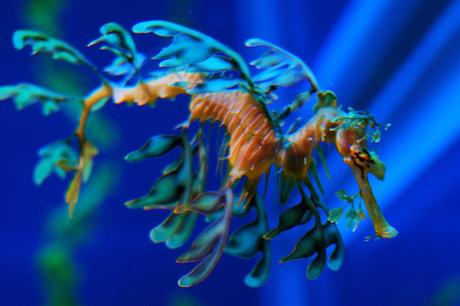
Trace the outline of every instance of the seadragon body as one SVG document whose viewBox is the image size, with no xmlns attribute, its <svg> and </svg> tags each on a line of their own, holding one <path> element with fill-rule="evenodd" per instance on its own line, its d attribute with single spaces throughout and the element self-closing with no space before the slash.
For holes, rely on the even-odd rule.
<svg viewBox="0 0 460 306">
<path fill-rule="evenodd" d="M 249 286 L 260 286 L 268 276 L 270 258 L 269 240 L 286 230 L 314 219 L 314 225 L 299 241 L 291 254 L 281 261 L 286 261 L 315 256 L 307 271 L 308 278 L 316 278 L 327 263 L 332 270 L 340 266 L 343 256 L 341 239 L 333 218 L 324 219 L 323 215 L 331 212 L 321 201 L 317 189 L 322 189 L 316 172 L 315 152 L 321 153 L 320 144 L 332 143 L 347 165 L 351 167 L 359 188 L 359 198 L 363 200 L 378 237 L 392 238 L 398 233 L 387 222 L 380 211 L 367 178 L 368 172 L 383 180 L 385 167 L 374 152 L 367 149 L 370 129 L 378 131 L 379 125 L 369 113 L 352 111 L 347 112 L 338 107 L 336 95 L 329 91 L 322 91 L 310 70 L 300 59 L 275 45 L 258 39 L 247 41 L 249 47 L 263 47 L 269 50 L 252 64 L 263 72 L 253 77 L 244 61 L 237 53 L 202 33 L 165 21 L 151 21 L 138 24 L 133 28 L 135 33 L 151 33 L 173 39 L 172 43 L 155 56 L 165 70 L 159 75 L 150 79 L 139 77 L 142 60 L 129 33 L 117 24 L 108 24 L 101 28 L 102 36 L 90 44 L 104 44 L 102 49 L 112 51 L 117 57 L 107 73 L 126 77 L 123 82 L 114 82 L 97 72 L 103 84 L 86 96 L 76 100 L 82 104 L 82 113 L 75 133 L 78 151 L 73 154 L 69 143 L 54 147 L 49 169 L 74 173 L 66 195 L 71 214 L 77 201 L 81 183 L 88 179 L 97 150 L 87 139 L 85 131 L 90 113 L 98 109 L 109 99 L 118 104 L 154 105 L 158 99 L 173 99 L 180 95 L 190 95 L 189 118 L 178 126 L 176 135 L 162 135 L 151 138 L 142 148 L 129 154 L 126 159 L 133 162 L 165 154 L 175 147 L 181 147 L 183 152 L 179 159 L 165 169 L 148 194 L 126 203 L 129 208 L 166 209 L 172 212 L 164 222 L 152 230 L 151 239 L 155 242 L 163 242 L 170 248 L 182 247 L 191 235 L 199 215 L 204 215 L 211 224 L 196 238 L 188 251 L 178 258 L 179 263 L 198 262 L 197 267 L 179 280 L 179 285 L 187 287 L 197 284 L 208 276 L 224 252 L 247 259 L 261 252 L 263 256 L 245 280 Z M 191 139 L 193 122 L 221 124 L 227 134 L 225 157 L 229 170 L 217 191 L 206 191 L 207 156 L 204 141 L 205 134 L 200 127 Z M 281 202 L 285 203 L 294 188 L 300 193 L 301 201 L 281 214 L 277 228 L 269 230 L 266 213 L 258 193 L 258 186 L 262 176 L 267 177 L 273 167 L 277 168 L 281 187 Z M 20 49 L 27 45 L 31 45 L 35 53 L 45 52 L 52 53 L 54 58 L 87 65 L 95 71 L 99 71 L 76 50 L 64 43 L 34 32 L 20 31 L 15 34 L 15 46 Z M 0 98 L 15 98 L 18 105 L 18 96 L 25 95 L 35 101 L 44 102 L 44 109 L 53 110 L 61 104 L 75 99 L 29 85 L 22 85 L 0 88 Z M 274 93 L 278 88 L 291 86 L 302 81 L 309 82 L 309 90 L 298 95 L 294 102 L 279 112 L 271 111 L 268 105 L 277 99 Z M 300 127 L 283 131 L 282 121 L 312 97 L 317 99 L 312 118 Z M 252 208 L 256 211 L 257 218 L 231 234 L 230 225 L 232 217 L 246 217 Z M 355 198 L 341 195 L 352 204 Z M 331 246 L 334 251 L 328 256 L 326 251 Z M 134 78 L 138 80 L 132 85 L 126 84 Z M 355 216 L 364 216 L 361 210 Z"/>
</svg>

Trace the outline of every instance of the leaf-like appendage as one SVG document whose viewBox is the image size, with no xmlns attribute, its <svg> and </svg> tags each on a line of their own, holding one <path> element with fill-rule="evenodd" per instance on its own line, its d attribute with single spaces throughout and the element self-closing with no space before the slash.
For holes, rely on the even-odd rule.
<svg viewBox="0 0 460 306">
<path fill-rule="evenodd" d="M 245 281 L 248 286 L 256 287 L 262 285 L 268 277 L 271 263 L 271 252 L 268 241 L 262 238 L 268 230 L 267 217 L 261 202 L 254 199 L 248 204 L 246 209 L 236 209 L 233 205 L 233 195 L 231 189 L 227 188 L 217 192 L 204 192 L 207 169 L 206 148 L 202 138 L 201 128 L 193 141 L 191 146 L 185 133 L 181 136 L 157 136 L 152 138 L 139 150 L 128 155 L 127 159 L 131 161 L 143 160 L 148 157 L 155 157 L 165 154 L 176 146 L 182 146 L 183 151 L 181 157 L 163 170 L 163 175 L 156 182 L 151 190 L 146 196 L 127 202 L 128 206 L 133 208 L 156 209 L 168 209 L 173 211 L 162 223 L 154 228 L 150 233 L 151 240 L 156 243 L 165 243 L 168 248 L 176 248 L 181 246 L 190 238 L 199 213 L 207 217 L 213 216 L 212 223 L 195 239 L 190 248 L 177 259 L 178 263 L 199 262 L 194 269 L 180 279 L 178 285 L 184 287 L 190 287 L 204 280 L 209 275 L 216 265 L 224 251 L 235 256 L 250 258 L 261 252 L 261 257 L 250 273 L 246 276 Z M 232 235 L 226 249 L 228 233 L 233 212 L 237 210 L 237 215 L 243 217 L 247 215 L 250 209 L 257 206 L 257 219 L 241 228 Z M 193 164 L 198 156 L 198 169 L 193 172 Z M 245 186 L 244 190 L 248 192 L 250 188 Z M 250 187 L 256 186 L 249 182 Z"/>
<path fill-rule="evenodd" d="M 215 73 L 219 74 L 219 79 L 224 81 L 217 86 L 207 86 L 202 88 L 203 91 L 210 92 L 242 88 L 252 88 L 252 83 L 249 70 L 246 64 L 239 54 L 214 39 L 199 32 L 176 24 L 164 21 L 149 21 L 136 24 L 133 28 L 134 33 L 152 33 L 164 37 L 172 38 L 171 44 L 160 51 L 153 59 L 161 60 L 159 67 L 168 68 L 181 71 L 196 72 L 201 72 L 209 74 L 210 79 L 216 78 Z M 227 72 L 227 77 L 221 76 Z M 236 76 L 234 72 L 238 72 Z"/>
<path fill-rule="evenodd" d="M 339 200 L 347 202 L 347 206 L 349 207 L 335 208 L 329 211 L 328 216 L 328 220 L 334 223 L 338 223 L 343 215 L 345 214 L 346 224 L 347 228 L 351 229 L 353 232 L 356 231 L 361 221 L 365 220 L 365 215 L 362 209 L 363 201 L 362 196 L 358 193 L 353 195 L 349 195 L 345 190 L 340 190 L 335 193 Z"/>
<path fill-rule="evenodd" d="M 134 208 L 155 209 L 175 209 L 178 204 L 191 202 L 193 194 L 193 151 L 189 142 L 188 138 L 185 133 L 181 136 L 162 135 L 153 137 L 138 150 L 127 155 L 125 159 L 132 162 L 142 161 L 143 159 L 151 157 L 157 157 L 167 153 L 177 146 L 182 146 L 184 150 L 182 160 L 178 165 L 175 161 L 172 166 L 177 169 L 173 171 L 169 165 L 167 168 L 167 174 L 160 177 L 155 183 L 153 187 L 147 195 L 137 199 L 129 201 L 125 204 L 129 207 Z"/>
<path fill-rule="evenodd" d="M 178 281 L 179 286 L 184 287 L 190 287 L 202 281 L 207 278 L 214 268 L 219 260 L 223 252 L 225 247 L 233 211 L 233 194 L 230 188 L 225 190 L 226 198 L 225 208 L 221 218 L 210 225 L 199 235 L 188 251 L 178 258 L 177 262 L 183 263 L 188 262 L 201 261 L 194 269 L 184 276 Z"/>
<path fill-rule="evenodd" d="M 165 243 L 168 248 L 177 248 L 183 245 L 189 238 L 192 232 L 199 214 L 190 211 L 190 209 L 184 209 L 179 213 L 179 205 L 185 203 L 190 203 L 192 198 L 203 192 L 207 163 L 200 132 L 198 139 L 198 146 L 194 148 L 190 145 L 188 138 L 185 133 L 177 136 L 167 135 L 163 135 L 152 137 L 142 148 L 127 155 L 126 159 L 132 162 L 141 161 L 147 158 L 160 156 L 167 153 L 177 146 L 181 146 L 183 150 L 182 154 L 179 159 L 170 164 L 163 170 L 163 174 L 154 184 L 152 188 L 147 195 L 127 202 L 126 205 L 131 208 L 156 209 L 168 209 L 174 211 L 169 217 L 151 231 L 150 236 L 152 241 L 156 243 Z M 199 167 L 198 171 L 194 176 L 193 169 L 193 156 L 199 155 Z"/>
<path fill-rule="evenodd" d="M 272 255 L 270 247 L 269 242 L 265 241 L 262 244 L 263 248 L 262 249 L 262 257 L 253 268 L 245 277 L 244 281 L 247 286 L 252 287 L 259 287 L 263 285 L 268 279 L 270 271 Z"/>
<path fill-rule="evenodd" d="M 285 87 L 294 85 L 303 80 L 309 80 L 313 92 L 319 88 L 317 82 L 311 70 L 301 59 L 278 46 L 266 41 L 259 39 L 251 39 L 246 42 L 246 46 L 251 47 L 256 47 L 261 46 L 269 49 L 260 57 L 250 63 L 258 69 L 264 70 L 254 77 L 254 82 L 266 91 L 269 91 L 277 87 Z"/>
<path fill-rule="evenodd" d="M 333 208 L 335 209 L 331 209 L 328 214 L 328 221 L 329 221 L 333 223 L 339 223 L 339 222 L 342 217 L 344 209 L 342 208 Z"/>
<path fill-rule="evenodd" d="M 315 112 L 324 107 L 337 107 L 337 98 L 335 94 L 331 91 L 327 91 L 318 93 L 318 100 L 316 104 L 314 105 L 313 110 Z"/>
<path fill-rule="evenodd" d="M 15 105 L 18 110 L 21 110 L 33 104 L 40 103 L 42 107 L 42 111 L 44 115 L 48 115 L 54 112 L 58 111 L 61 103 L 78 102 L 82 102 L 81 98 L 72 97 L 60 94 L 54 92 L 39 86 L 31 84 L 24 83 L 11 86 L 0 86 L 0 100 L 13 99 Z"/>
<path fill-rule="evenodd" d="M 311 211 L 309 211 L 308 207 L 302 202 L 294 206 L 281 213 L 280 218 L 279 216 L 278 226 L 274 229 L 264 235 L 264 239 L 271 239 L 277 236 L 283 232 L 292 228 L 299 225 L 307 223 L 311 219 L 312 215 Z"/>
<path fill-rule="evenodd" d="M 193 212 L 185 213 L 180 215 L 176 215 L 176 218 L 180 219 L 176 232 L 172 235 L 169 238 L 165 243 L 167 247 L 171 249 L 175 249 L 183 246 L 187 242 L 191 235 L 195 226 L 196 222 L 198 218 L 198 214 Z"/>
<path fill-rule="evenodd" d="M 28 30 L 17 30 L 13 36 L 13 44 L 16 49 L 22 49 L 26 46 L 30 46 L 32 49 L 32 55 L 40 53 L 50 53 L 54 60 L 60 60 L 75 64 L 84 64 L 94 69 L 94 66 L 76 49 L 63 41 L 50 37 L 44 33 Z"/>
<path fill-rule="evenodd" d="M 205 258 L 190 272 L 184 276 L 179 279 L 178 284 L 179 286 L 184 288 L 191 287 L 201 282 L 207 278 L 214 268 L 218 262 L 222 254 L 222 251 L 215 251 Z M 214 247 L 217 249 L 221 249 L 221 245 Z"/>
<path fill-rule="evenodd" d="M 338 198 L 339 200 L 344 201 L 345 201 L 350 204 L 353 203 L 358 196 L 358 194 L 356 194 L 351 196 L 343 189 L 336 191 L 335 194 Z"/>
<path fill-rule="evenodd" d="M 82 171 L 83 177 L 82 175 L 83 182 L 87 182 L 92 172 L 93 166 L 93 161 L 94 157 L 98 154 L 98 149 L 88 142 L 85 142 L 82 149 L 83 168 Z"/>
<path fill-rule="evenodd" d="M 259 225 L 257 221 L 254 221 L 243 226 L 233 233 L 230 238 L 226 248 L 226 252 L 234 256 L 245 258 L 250 258 L 256 255 L 259 250 L 258 244 L 261 240 L 260 239 L 264 232 L 264 230 L 260 231 Z"/>
<path fill-rule="evenodd" d="M 50 176 L 53 172 L 60 177 L 65 177 L 67 171 L 75 170 L 77 165 L 78 155 L 69 143 L 64 141 L 59 141 L 41 148 L 38 153 L 40 159 L 35 168 L 34 173 L 34 182 L 38 185 L 42 184 L 45 179 Z"/>
<path fill-rule="evenodd" d="M 307 279 L 315 279 L 319 276 L 327 262 L 330 269 L 336 270 L 341 266 L 343 259 L 343 243 L 339 232 L 335 224 L 327 221 L 323 224 L 318 209 L 321 206 L 310 200 L 302 191 L 302 202 L 309 210 L 315 218 L 315 224 L 298 242 L 291 253 L 287 256 L 281 259 L 281 262 L 285 262 L 303 258 L 308 258 L 315 256 L 307 268 Z M 328 260 L 326 251 L 329 246 L 335 246 Z"/>
<path fill-rule="evenodd" d="M 216 212 L 223 204 L 223 200 L 224 194 L 221 192 L 206 192 L 200 194 L 195 198 L 193 199 L 191 203 L 184 205 L 178 208 L 185 210 L 190 210 L 202 214 L 208 214 Z"/>
<path fill-rule="evenodd" d="M 66 192 L 65 197 L 66 202 L 69 206 L 69 215 L 72 219 L 73 215 L 75 206 L 77 203 L 79 198 L 81 186 L 83 182 L 87 182 L 92 171 L 93 165 L 93 158 L 97 155 L 98 151 L 91 143 L 81 138 L 77 135 L 80 145 L 80 153 L 78 157 L 78 161 L 74 167 L 66 161 L 59 161 L 58 166 L 65 170 L 70 171 L 75 171 L 74 176 Z"/>
<path fill-rule="evenodd" d="M 121 26 L 115 23 L 107 23 L 100 28 L 100 32 L 102 36 L 91 42 L 88 46 L 92 46 L 98 44 L 103 44 L 99 49 L 110 51 L 116 56 L 111 65 L 105 68 L 105 72 L 115 76 L 125 75 L 127 80 L 131 79 L 140 69 L 144 61 L 144 57 L 137 50 L 133 39 L 128 31 L 127 31 Z"/>
<path fill-rule="evenodd" d="M 182 255 L 177 258 L 176 262 L 181 263 L 187 263 L 199 261 L 211 254 L 214 248 L 221 236 L 223 229 L 223 223 L 219 220 L 214 223 L 208 226 L 195 240 L 187 252 L 183 253 Z"/>
<path fill-rule="evenodd" d="M 82 179 L 81 176 L 81 172 L 77 171 L 69 186 L 65 195 L 65 198 L 66 202 L 69 206 L 69 216 L 73 218 L 73 214 L 75 206 L 78 201 L 79 196 L 81 187 L 81 183 Z"/>
<path fill-rule="evenodd" d="M 342 129 L 348 129 L 353 128 L 360 129 L 365 131 L 365 135 L 363 138 L 372 142 L 377 143 L 381 141 L 382 127 L 386 132 L 391 125 L 390 123 L 382 124 L 377 122 L 375 116 L 370 113 L 366 111 L 357 111 L 350 107 L 349 106 L 348 112 L 341 116 L 337 116 L 336 121 L 342 123 L 333 129 L 335 130 Z"/>
<path fill-rule="evenodd" d="M 158 209 L 173 209 L 179 204 L 181 196 L 182 196 L 181 187 L 178 183 L 178 179 L 180 178 L 180 170 L 167 174 L 157 179 L 152 188 L 147 195 L 141 197 L 127 202 L 126 201 L 125 205 L 131 208 Z"/>
<path fill-rule="evenodd" d="M 328 179 L 330 179 L 332 178 L 330 172 L 330 171 L 327 164 L 325 155 L 323 150 L 320 145 L 317 145 L 315 148 L 318 155 L 320 159 L 321 165 L 322 163 L 323 168 Z"/>
<path fill-rule="evenodd" d="M 146 158 L 156 157 L 161 156 L 167 153 L 177 146 L 181 144 L 181 137 L 174 135 L 161 135 L 150 138 L 140 149 L 130 153 L 124 158 L 130 162 L 138 162 L 142 161 Z"/>
<path fill-rule="evenodd" d="M 253 199 L 249 205 L 256 208 L 257 218 L 253 221 L 243 226 L 237 230 L 230 236 L 225 252 L 231 255 L 246 258 L 251 258 L 255 256 L 260 252 L 262 256 L 250 273 L 247 274 L 245 278 L 245 283 L 251 287 L 260 287 L 268 278 L 271 265 L 271 255 L 270 242 L 262 237 L 268 230 L 268 225 L 267 216 L 260 199 L 255 194 Z"/>
<path fill-rule="evenodd" d="M 170 164 L 165 167 L 162 172 L 163 175 L 167 175 L 173 172 L 176 172 L 183 164 L 184 162 L 184 158 L 182 154 L 181 157 L 176 160 Z"/>
<path fill-rule="evenodd" d="M 178 248 L 184 245 L 186 241 L 190 238 L 198 216 L 196 213 L 190 212 L 191 213 L 177 214 L 171 213 L 162 223 L 151 230 L 150 235 L 150 239 L 155 243 L 165 243 L 168 248 L 173 249 Z"/>
<path fill-rule="evenodd" d="M 286 203 L 290 195 L 297 183 L 297 181 L 289 176 L 281 175 L 280 180 L 280 200 L 282 204 Z"/>
<path fill-rule="evenodd" d="M 207 152 L 206 147 L 203 140 L 203 134 L 201 128 L 198 133 L 198 146 L 193 150 L 193 154 L 198 156 L 199 167 L 197 172 L 194 176 L 193 189 L 193 193 L 192 200 L 197 195 L 201 194 L 205 191 L 205 187 L 208 168 Z M 185 157 L 184 158 L 185 161 Z"/>
<path fill-rule="evenodd" d="M 202 147 L 201 136 L 199 145 L 197 150 L 190 150 L 183 144 L 185 148 L 181 157 L 175 162 L 167 167 L 163 172 L 163 176 L 158 179 L 152 191 L 146 196 L 140 199 L 137 205 L 142 204 L 147 204 L 151 206 L 144 206 L 145 209 L 154 208 L 164 208 L 176 211 L 179 204 L 190 194 L 192 195 L 203 192 L 204 186 L 204 177 L 206 170 L 206 165 L 205 154 Z M 185 211 L 179 214 L 173 213 L 159 225 L 154 228 L 150 233 L 151 240 L 156 243 L 160 243 L 164 242 L 168 248 L 174 249 L 183 246 L 190 237 L 195 226 L 198 215 L 196 212 Z M 194 178 L 193 185 L 190 187 L 188 177 L 191 159 L 185 156 L 187 154 L 199 154 L 200 158 L 200 169 Z M 192 192 L 186 192 L 187 188 L 192 188 Z M 184 142 L 187 138 L 181 138 Z M 136 200 L 130 202 L 134 204 Z"/>
<path fill-rule="evenodd" d="M 317 162 L 315 158 L 312 158 L 312 162 L 308 170 L 308 173 L 312 175 L 314 180 L 316 183 L 316 185 L 321 193 L 322 194 L 324 194 L 324 188 L 321 182 L 318 171 L 317 166 Z"/>
<path fill-rule="evenodd" d="M 340 267 L 343 261 L 344 252 L 341 237 L 335 224 L 328 222 L 320 226 L 316 226 L 313 228 L 299 240 L 291 254 L 281 260 L 281 262 L 285 262 L 303 258 L 308 258 L 316 254 L 316 256 L 307 268 L 307 275 L 308 279 L 312 280 L 317 278 L 323 270 L 327 260 L 326 255 L 327 257 L 326 251 L 327 247 L 334 245 L 334 249 L 329 258 L 328 266 L 332 270 L 338 270 Z"/>
<path fill-rule="evenodd" d="M 213 92 L 223 92 L 233 88 L 237 88 L 238 84 L 239 84 L 239 80 L 231 79 L 212 79 L 210 80 L 206 80 L 206 82 L 199 84 L 198 84 L 188 91 L 191 94 L 212 93 Z"/>
</svg>

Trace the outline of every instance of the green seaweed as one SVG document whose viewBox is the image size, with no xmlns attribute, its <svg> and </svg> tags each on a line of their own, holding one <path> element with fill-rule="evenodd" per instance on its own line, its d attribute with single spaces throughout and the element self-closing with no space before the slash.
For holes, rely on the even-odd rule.
<svg viewBox="0 0 460 306">
<path fill-rule="evenodd" d="M 119 169 L 116 163 L 104 163 L 95 170 L 94 180 L 89 183 L 81 196 L 81 206 L 73 220 L 69 221 L 66 217 L 67 211 L 60 207 L 50 212 L 47 222 L 46 232 L 47 240 L 38 250 L 37 263 L 42 275 L 45 294 L 45 305 L 54 306 L 72 306 L 81 305 L 78 295 L 78 286 L 81 281 L 81 267 L 77 265 L 75 258 L 75 249 L 85 243 L 91 235 L 90 233 L 96 225 L 94 217 L 112 190 L 117 183 Z M 68 167 L 76 162 L 77 156 L 67 139 L 47 146 L 39 150 L 40 159 L 34 171 L 34 181 L 39 184 L 53 171 L 60 175 L 65 175 Z M 67 1 L 45 0 L 28 0 L 26 4 L 25 18 L 26 22 L 54 34 L 64 30 L 56 21 L 65 7 Z M 46 61 L 38 68 L 33 70 L 41 81 L 59 88 L 61 92 L 74 92 L 79 93 L 81 89 L 78 81 L 82 80 L 81 75 L 66 70 L 60 66 L 53 66 L 51 61 Z M 89 129 L 90 133 L 103 148 L 110 149 L 116 144 L 119 134 L 110 120 L 98 114 L 92 118 L 92 123 Z M 58 102 L 57 106 L 73 122 L 81 108 L 80 103 L 64 103 Z M 87 167 L 85 175 L 89 175 L 91 167 Z M 78 98 L 70 100 L 81 100 Z"/>
</svg>

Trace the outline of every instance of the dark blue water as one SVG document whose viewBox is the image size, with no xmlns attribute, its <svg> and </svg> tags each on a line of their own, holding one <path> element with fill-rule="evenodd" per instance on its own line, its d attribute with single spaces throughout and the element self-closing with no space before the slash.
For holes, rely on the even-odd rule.
<svg viewBox="0 0 460 306">
<path fill-rule="evenodd" d="M 366 1 L 236 0 L 232 1 L 186 0 L 152 1 L 137 0 L 123 1 L 68 1 L 64 3 L 49 1 L 41 15 L 61 6 L 61 11 L 55 14 L 58 34 L 74 45 L 82 48 L 98 35 L 99 26 L 112 20 L 127 27 L 144 20 L 163 19 L 184 24 L 210 35 L 230 46 L 248 59 L 255 55 L 245 49 L 243 43 L 247 38 L 258 37 L 272 41 L 300 56 L 314 71 L 322 87 L 333 90 L 342 104 L 372 111 L 382 122 L 392 122 L 392 128 L 384 136 L 376 150 L 387 165 L 387 176 L 384 182 L 375 182 L 377 195 L 387 217 L 401 234 L 395 239 L 365 242 L 364 236 L 373 233 L 368 220 L 354 234 L 342 227 L 346 243 L 346 260 L 339 272 L 325 271 L 319 279 L 312 282 L 305 279 L 306 262 L 279 265 L 275 260 L 270 281 L 262 288 L 250 289 L 242 281 L 252 263 L 225 255 L 210 278 L 193 289 L 179 289 L 175 281 L 192 267 L 173 263 L 179 253 L 150 242 L 147 232 L 165 216 L 162 212 L 130 210 L 123 205 L 124 201 L 145 193 L 163 167 L 162 159 L 129 166 L 122 161 L 124 155 L 139 146 L 151 135 L 167 132 L 188 116 L 186 100 L 161 103 L 154 109 L 146 108 L 106 107 L 103 112 L 114 122 L 119 140 L 97 158 L 119 161 L 119 168 L 113 167 L 113 176 L 121 172 L 120 181 L 96 214 L 92 231 L 75 252 L 79 280 L 77 295 L 82 305 L 173 305 L 181 296 L 196 301 L 197 305 L 284 305 L 460 305 L 460 221 L 459 190 L 460 102 L 460 6 L 458 1 Z M 71 133 L 75 122 L 59 114 L 44 118 L 36 107 L 17 113 L 11 102 L 1 102 L 0 107 L 0 305 L 40 305 L 44 303 L 47 285 L 37 267 L 37 253 L 49 239 L 44 228 L 51 211 L 64 204 L 62 199 L 65 183 L 53 177 L 40 188 L 33 185 L 32 174 L 38 148 Z M 29 7 L 31 2 L 42 3 L 47 1 L 3 1 L 0 7 L 0 86 L 24 81 L 40 83 L 50 73 L 42 60 L 14 50 L 10 41 L 13 30 L 33 26 Z M 333 182 L 326 182 L 327 200 L 336 203 L 332 193 L 340 188 L 352 188 L 350 174 L 337 158 L 330 158 Z M 277 258 L 290 252 L 298 236 L 292 235 L 273 244 Z M 141 37 L 137 39 L 139 50 L 152 56 L 159 48 L 158 40 Z M 96 50 L 88 50 L 88 54 L 100 65 L 108 62 L 106 55 Z M 79 86 L 89 89 L 96 84 L 93 79 L 82 76 Z M 274 219 L 277 203 L 270 196 L 265 202 Z"/>
</svg>

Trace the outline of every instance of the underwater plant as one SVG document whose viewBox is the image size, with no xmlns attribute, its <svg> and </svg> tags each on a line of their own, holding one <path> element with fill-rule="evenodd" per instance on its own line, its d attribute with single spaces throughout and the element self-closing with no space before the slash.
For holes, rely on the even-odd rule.
<svg viewBox="0 0 460 306">
<path fill-rule="evenodd" d="M 139 149 L 127 155 L 125 159 L 131 163 L 164 155 L 176 148 L 182 149 L 179 158 L 165 168 L 146 195 L 126 202 L 127 207 L 148 210 L 161 209 L 170 211 L 170 215 L 150 232 L 151 240 L 173 249 L 181 247 L 189 240 L 200 215 L 209 224 L 178 259 L 178 263 L 198 263 L 195 267 L 178 281 L 180 287 L 191 287 L 207 278 L 224 253 L 244 258 L 252 258 L 261 253 L 259 261 L 245 279 L 247 286 L 260 286 L 268 278 L 271 262 L 270 240 L 289 229 L 302 225 L 309 229 L 282 262 L 313 257 L 307 268 L 307 278 L 316 279 L 327 264 L 330 269 L 337 270 L 341 265 L 344 255 L 342 239 L 336 225 L 343 212 L 343 208 L 331 210 L 321 201 L 320 194 L 323 190 L 318 173 L 316 155 L 327 170 L 320 143 L 332 143 L 352 171 L 360 191 L 358 195 L 352 197 L 341 191 L 337 196 L 351 204 L 345 217 L 355 227 L 365 214 L 354 202 L 364 203 L 378 237 L 393 238 L 398 232 L 387 222 L 381 212 L 368 181 L 368 173 L 384 179 L 385 167 L 374 151 L 368 150 L 368 142 L 379 142 L 382 127 L 370 113 L 350 109 L 344 111 L 338 106 L 337 97 L 332 91 L 322 90 L 308 66 L 293 54 L 273 44 L 260 39 L 247 40 L 246 46 L 264 48 L 265 52 L 250 64 L 260 71 L 252 76 L 249 67 L 240 55 L 214 39 L 194 30 L 167 21 L 148 21 L 134 25 L 133 32 L 139 34 L 154 34 L 171 40 L 170 44 L 152 58 L 160 62 L 152 77 L 144 78 L 142 71 L 146 58 L 139 52 L 130 33 L 118 24 L 108 23 L 100 28 L 101 36 L 89 44 L 113 54 L 115 60 L 101 71 L 79 51 L 65 42 L 35 31 L 21 30 L 14 32 L 13 43 L 17 49 L 32 47 L 32 54 L 49 53 L 53 59 L 85 66 L 99 78 L 101 85 L 85 96 L 72 96 L 59 93 L 28 83 L 0 87 L 0 100 L 12 99 L 19 110 L 33 104 L 40 104 L 45 115 L 58 111 L 63 104 L 78 104 L 82 109 L 78 126 L 72 135 L 42 148 L 39 153 L 41 158 L 35 170 L 35 182 L 40 183 L 53 173 L 63 177 L 72 175 L 65 197 L 71 217 L 78 201 L 81 187 L 90 178 L 97 149 L 87 137 L 86 129 L 91 113 L 101 110 L 111 99 L 115 104 L 154 105 L 158 99 L 174 99 L 180 95 L 190 95 L 189 117 L 178 125 L 174 134 L 153 136 Z M 259 190 L 261 178 L 265 176 L 265 191 L 271 168 L 275 168 L 280 187 L 280 202 L 284 205 L 295 190 L 300 196 L 299 203 L 281 212 L 277 227 L 270 229 L 263 201 L 265 192 Z M 203 127 L 206 122 L 219 123 L 226 131 L 219 153 L 220 166 L 227 169 L 217 190 L 207 190 L 208 152 L 206 142 L 210 137 Z M 271 110 L 269 105 L 277 100 L 276 91 L 280 88 L 293 86 L 302 82 L 308 83 L 308 90 L 297 95 L 293 102 L 280 111 Z M 297 123 L 285 132 L 282 127 L 287 118 L 311 99 L 316 99 L 313 116 L 300 128 Z M 231 233 L 231 222 L 234 217 L 249 219 L 248 223 Z"/>
<path fill-rule="evenodd" d="M 40 248 L 37 255 L 37 263 L 42 276 L 45 292 L 45 301 L 44 305 L 53 306 L 63 306 L 82 305 L 77 296 L 78 286 L 82 281 L 81 273 L 81 266 L 76 269 L 77 263 L 75 254 L 77 249 L 89 240 L 97 225 L 96 218 L 98 211 L 116 185 L 118 180 L 118 176 L 113 174 L 114 170 L 119 170 L 118 165 L 111 162 L 105 162 L 94 172 L 94 179 L 90 181 L 87 187 L 82 193 L 78 213 L 70 220 L 64 217 L 66 214 L 64 207 L 60 206 L 51 212 L 46 222 L 45 231 L 46 242 Z"/>
<path fill-rule="evenodd" d="M 78 211 L 72 219 L 66 218 L 67 212 L 64 206 L 59 206 L 51 211 L 45 221 L 42 239 L 36 254 L 36 265 L 40 273 L 43 293 L 43 305 L 52 306 L 69 306 L 82 305 L 83 301 L 77 296 L 81 286 L 86 278 L 84 271 L 85 267 L 79 264 L 77 258 L 77 251 L 90 241 L 100 224 L 96 221 L 97 217 L 108 197 L 118 183 L 121 171 L 119 162 L 105 160 L 96 168 L 91 180 L 85 187 L 80 195 Z M 28 0 L 21 16 L 29 27 L 45 29 L 47 33 L 64 35 L 65 29 L 59 21 L 69 2 L 60 0 Z M 81 92 L 81 84 L 84 79 L 78 71 L 71 70 L 69 66 L 60 66 L 58 62 L 52 61 L 36 61 L 33 66 L 34 78 L 51 87 L 55 87 L 67 92 Z M 113 122 L 101 112 L 97 116 L 93 115 L 87 131 L 90 137 L 103 151 L 111 151 L 116 149 L 120 135 Z M 65 104 L 60 112 L 72 122 L 78 118 L 80 113 L 79 105 Z"/>
</svg>

